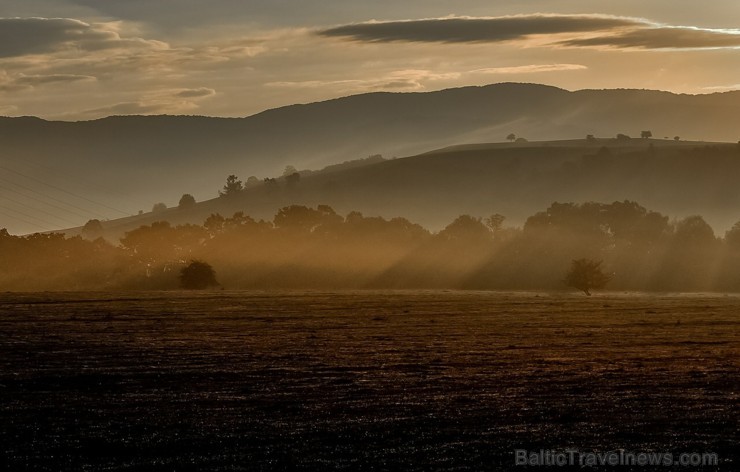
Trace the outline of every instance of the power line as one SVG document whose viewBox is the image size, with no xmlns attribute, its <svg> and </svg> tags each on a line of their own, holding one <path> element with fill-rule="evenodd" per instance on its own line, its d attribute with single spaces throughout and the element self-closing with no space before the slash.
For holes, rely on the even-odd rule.
<svg viewBox="0 0 740 472">
<path fill-rule="evenodd" d="M 43 213 L 64 222 L 64 224 L 69 224 L 74 226 L 77 225 L 77 222 L 73 222 L 64 218 L 54 214 L 46 211 L 42 209 L 31 206 L 24 203 L 11 198 L 6 195 L 1 198 L 34 211 Z"/>
<path fill-rule="evenodd" d="M 46 222 L 30 215 L 25 214 L 16 210 L 2 206 L 0 206 L 2 208 L 9 211 L 19 213 L 25 217 L 37 220 L 42 222 L 42 225 L 40 225 L 19 217 L 7 214 L 8 213 L 0 212 L 0 213 L 8 217 L 42 229 L 46 231 L 53 231 L 53 228 L 49 228 L 48 226 L 45 226 Z"/>
<path fill-rule="evenodd" d="M 82 178 L 80 175 L 65 171 L 61 169 L 56 169 L 26 158 L 21 164 L 25 164 L 31 167 L 35 167 L 42 170 L 42 171 L 51 172 L 55 174 L 62 174 L 76 181 L 85 185 L 89 188 L 104 192 L 108 194 L 115 195 L 120 198 L 124 199 L 126 204 L 130 205 L 132 202 L 130 199 L 130 195 L 125 195 L 116 191 L 112 191 L 109 187 L 105 187 L 97 183 Z M 140 205 L 133 205 L 137 207 Z"/>
<path fill-rule="evenodd" d="M 83 218 L 89 218 L 90 215 L 105 219 L 106 217 L 96 212 L 89 209 L 85 209 L 52 196 L 44 194 L 24 185 L 4 179 L 0 176 L 0 181 L 2 181 L 21 188 L 28 191 L 57 202 L 71 207 L 86 213 L 85 215 L 80 214 L 47 202 L 43 202 L 45 204 L 69 213 L 74 214 Z M 32 198 L 22 194 L 16 191 L 19 194 L 25 197 Z"/>
<path fill-rule="evenodd" d="M 117 209 L 101 203 L 96 202 L 83 196 L 78 195 L 56 186 L 43 181 L 8 168 L 0 165 L 0 168 L 20 176 L 57 190 L 77 198 L 87 201 L 92 204 L 97 205 L 122 214 L 130 217 L 130 213 Z"/>
</svg>

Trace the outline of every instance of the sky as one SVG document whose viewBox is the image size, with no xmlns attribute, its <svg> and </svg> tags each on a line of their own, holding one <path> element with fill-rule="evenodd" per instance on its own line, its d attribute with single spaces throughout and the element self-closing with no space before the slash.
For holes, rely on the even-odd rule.
<svg viewBox="0 0 740 472">
<path fill-rule="evenodd" d="M 0 4 L 0 116 L 31 115 L 60 120 L 84 120 L 123 114 L 179 114 L 221 116 L 246 116 L 274 107 L 375 91 L 418 92 L 501 82 L 535 82 L 569 89 L 643 88 L 695 94 L 740 89 L 740 2 L 733 0 L 698 2 L 691 0 L 589 0 L 448 1 L 432 0 L 292 0 L 3 0 Z"/>
</svg>

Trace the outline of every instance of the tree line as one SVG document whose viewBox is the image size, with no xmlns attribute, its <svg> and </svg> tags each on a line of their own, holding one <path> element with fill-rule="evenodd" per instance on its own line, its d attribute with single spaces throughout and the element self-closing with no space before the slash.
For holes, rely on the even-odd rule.
<svg viewBox="0 0 740 472">
<path fill-rule="evenodd" d="M 496 214 L 484 218 L 462 215 L 436 233 L 406 219 L 365 216 L 356 211 L 342 216 L 325 204 L 314 208 L 294 204 L 280 209 L 272 220 L 256 220 L 240 212 L 228 217 L 213 213 L 202 225 L 172 225 L 165 221 L 142 226 L 125 234 L 117 245 L 100 238 L 66 237 L 61 234 L 12 235 L 0 230 L 0 255 L 4 269 L 0 277 L 0 290 L 71 290 L 176 289 L 182 285 L 183 270 L 197 260 L 214 269 L 219 285 L 228 289 L 269 288 L 404 288 L 517 289 L 545 290 L 564 289 L 567 272 L 578 259 L 599 266 L 612 290 L 678 291 L 740 291 L 740 222 L 719 238 L 700 215 L 673 221 L 630 200 L 611 203 L 556 203 L 528 218 L 522 227 L 507 227 L 504 216 Z"/>
</svg>

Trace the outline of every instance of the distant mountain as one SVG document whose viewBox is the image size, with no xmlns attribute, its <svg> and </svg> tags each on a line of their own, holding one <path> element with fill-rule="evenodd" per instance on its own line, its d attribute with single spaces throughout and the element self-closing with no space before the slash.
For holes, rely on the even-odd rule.
<svg viewBox="0 0 740 472">
<path fill-rule="evenodd" d="M 52 122 L 30 117 L 0 119 L 0 227 L 27 231 L 71 226 L 69 222 L 83 223 L 87 217 L 112 218 L 147 210 L 158 200 L 174 206 L 182 193 L 192 193 L 199 201 L 214 196 L 229 173 L 241 177 L 278 175 L 288 163 L 300 169 L 314 168 L 378 153 L 388 157 L 413 155 L 431 149 L 465 143 L 503 141 L 510 132 L 534 141 L 591 135 L 614 137 L 618 132 L 638 137 L 642 130 L 652 130 L 652 136 L 712 141 L 736 141 L 740 136 L 737 117 L 740 113 L 740 92 L 692 96 L 645 90 L 586 90 L 573 92 L 542 85 L 508 83 L 424 93 L 372 93 L 304 105 L 293 105 L 238 119 L 179 116 L 125 116 L 82 122 Z M 385 166 L 404 166 L 393 161 Z"/>
</svg>

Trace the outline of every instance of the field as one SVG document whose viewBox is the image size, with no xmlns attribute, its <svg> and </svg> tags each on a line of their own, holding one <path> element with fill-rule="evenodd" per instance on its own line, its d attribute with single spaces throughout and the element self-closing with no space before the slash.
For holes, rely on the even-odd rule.
<svg viewBox="0 0 740 472">
<path fill-rule="evenodd" d="M 740 299 L 730 296 L 655 296 L 615 294 L 588 297 L 562 294 L 400 291 L 396 292 L 273 292 L 0 294 L 0 458 L 9 470 L 344 470 L 528 470 L 514 465 L 514 449 L 538 450 L 716 452 L 721 464 L 703 469 L 686 467 L 674 470 L 740 470 Z"/>
</svg>

